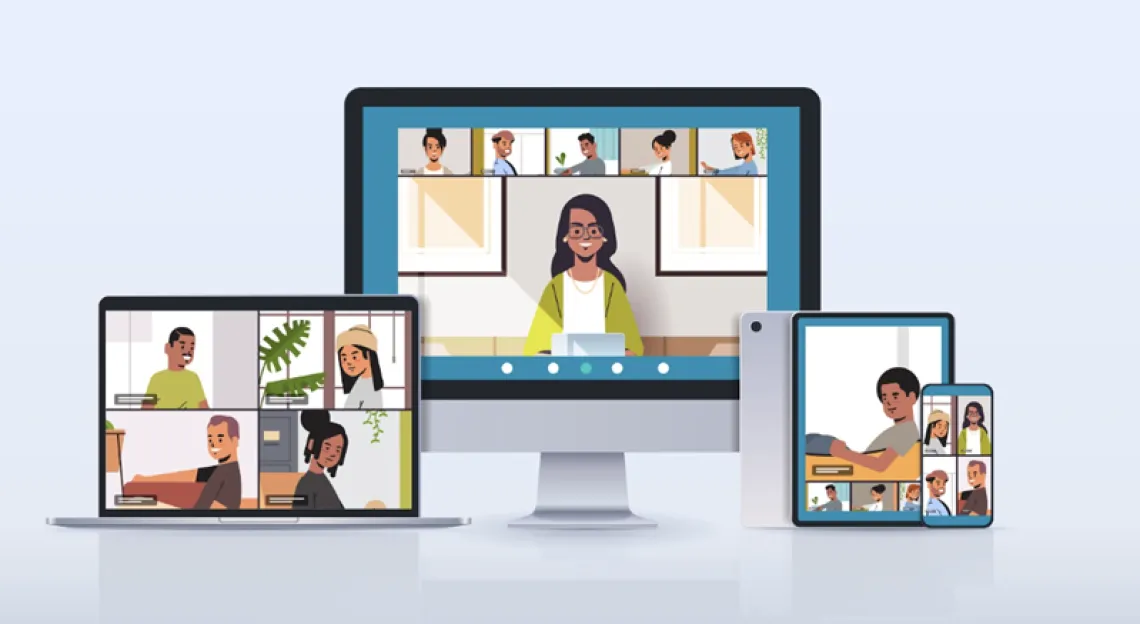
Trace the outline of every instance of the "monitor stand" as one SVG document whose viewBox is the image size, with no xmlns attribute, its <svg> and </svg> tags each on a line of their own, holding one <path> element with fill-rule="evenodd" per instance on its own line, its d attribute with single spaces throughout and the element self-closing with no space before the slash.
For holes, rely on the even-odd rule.
<svg viewBox="0 0 1140 624">
<path fill-rule="evenodd" d="M 626 478 L 625 455 L 620 452 L 586 453 L 560 452 L 542 452 L 540 458 L 539 477 L 536 508 L 533 513 L 510 523 L 509 527 L 520 528 L 570 529 L 620 529 L 653 528 L 657 526 L 656 522 L 636 515 L 629 509 Z"/>
</svg>

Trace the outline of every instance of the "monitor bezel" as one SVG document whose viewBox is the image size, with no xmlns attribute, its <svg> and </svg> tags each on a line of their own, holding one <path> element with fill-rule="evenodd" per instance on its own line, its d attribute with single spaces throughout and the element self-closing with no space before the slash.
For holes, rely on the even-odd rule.
<svg viewBox="0 0 1140 624">
<path fill-rule="evenodd" d="M 509 88 L 357 88 L 345 98 L 345 221 L 344 258 L 345 293 L 359 295 L 363 290 L 363 117 L 365 108 L 404 107 L 602 107 L 747 107 L 798 108 L 800 129 L 799 304 L 796 310 L 813 311 L 821 309 L 820 193 L 820 99 L 811 88 Z M 439 380 L 422 382 L 421 394 L 424 400 L 585 400 L 736 400 L 739 396 L 739 381 L 665 380 L 635 381 Z"/>
<path fill-rule="evenodd" d="M 336 295 L 332 296 L 211 296 L 189 297 L 141 296 L 112 296 L 103 298 L 99 304 L 99 358 L 98 425 L 99 429 L 98 478 L 98 508 L 100 517 L 159 517 L 170 518 L 199 517 L 304 518 L 319 517 L 413 518 L 420 516 L 420 445 L 421 393 L 413 390 L 410 408 L 412 429 L 411 486 L 411 507 L 407 509 L 348 509 L 336 511 L 282 509 L 188 510 L 105 509 L 107 489 L 105 467 L 107 449 L 105 431 L 106 409 L 106 351 L 107 313 L 115 311 L 237 311 L 295 310 L 346 311 L 392 310 L 409 312 L 413 336 L 420 336 L 419 305 L 416 297 L 405 295 L 381 295 L 355 296 Z M 420 388 L 420 344 L 417 339 L 411 346 L 412 377 L 409 382 L 414 390 Z"/>
</svg>

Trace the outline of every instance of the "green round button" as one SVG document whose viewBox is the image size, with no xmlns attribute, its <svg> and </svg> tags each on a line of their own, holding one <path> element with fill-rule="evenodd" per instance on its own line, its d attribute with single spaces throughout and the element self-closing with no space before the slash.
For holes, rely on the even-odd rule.
<svg viewBox="0 0 1140 624">
<path fill-rule="evenodd" d="M 580 370 L 582 374 L 588 374 L 592 372 L 592 367 L 589 362 L 581 363 Z"/>
</svg>

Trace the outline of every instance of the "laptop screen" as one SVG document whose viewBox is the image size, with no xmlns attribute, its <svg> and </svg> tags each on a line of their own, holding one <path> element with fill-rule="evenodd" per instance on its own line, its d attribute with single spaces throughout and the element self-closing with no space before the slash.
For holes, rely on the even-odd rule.
<svg viewBox="0 0 1140 624">
<path fill-rule="evenodd" d="M 165 304 L 103 310 L 103 431 L 100 442 L 105 485 L 102 497 L 103 512 L 158 512 L 208 514 L 235 512 L 316 515 L 341 512 L 413 510 L 417 363 L 415 301 L 405 298 L 376 298 L 404 304 L 386 309 L 346 310 L 282 309 L 231 309 L 161 309 Z"/>
</svg>

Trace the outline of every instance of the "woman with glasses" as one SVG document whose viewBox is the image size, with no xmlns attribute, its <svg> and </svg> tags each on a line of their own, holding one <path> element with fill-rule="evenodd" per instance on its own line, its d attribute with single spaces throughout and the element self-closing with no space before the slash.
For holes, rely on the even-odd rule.
<svg viewBox="0 0 1140 624">
<path fill-rule="evenodd" d="M 563 207 L 556 232 L 554 253 L 551 263 L 551 279 L 543 291 L 524 348 L 524 355 L 550 354 L 554 334 L 624 334 L 626 355 L 643 355 L 644 348 L 626 292 L 627 285 L 624 277 L 612 260 L 618 248 L 618 240 L 610 208 L 601 198 L 590 194 L 583 194 L 572 198 Z"/>
</svg>

